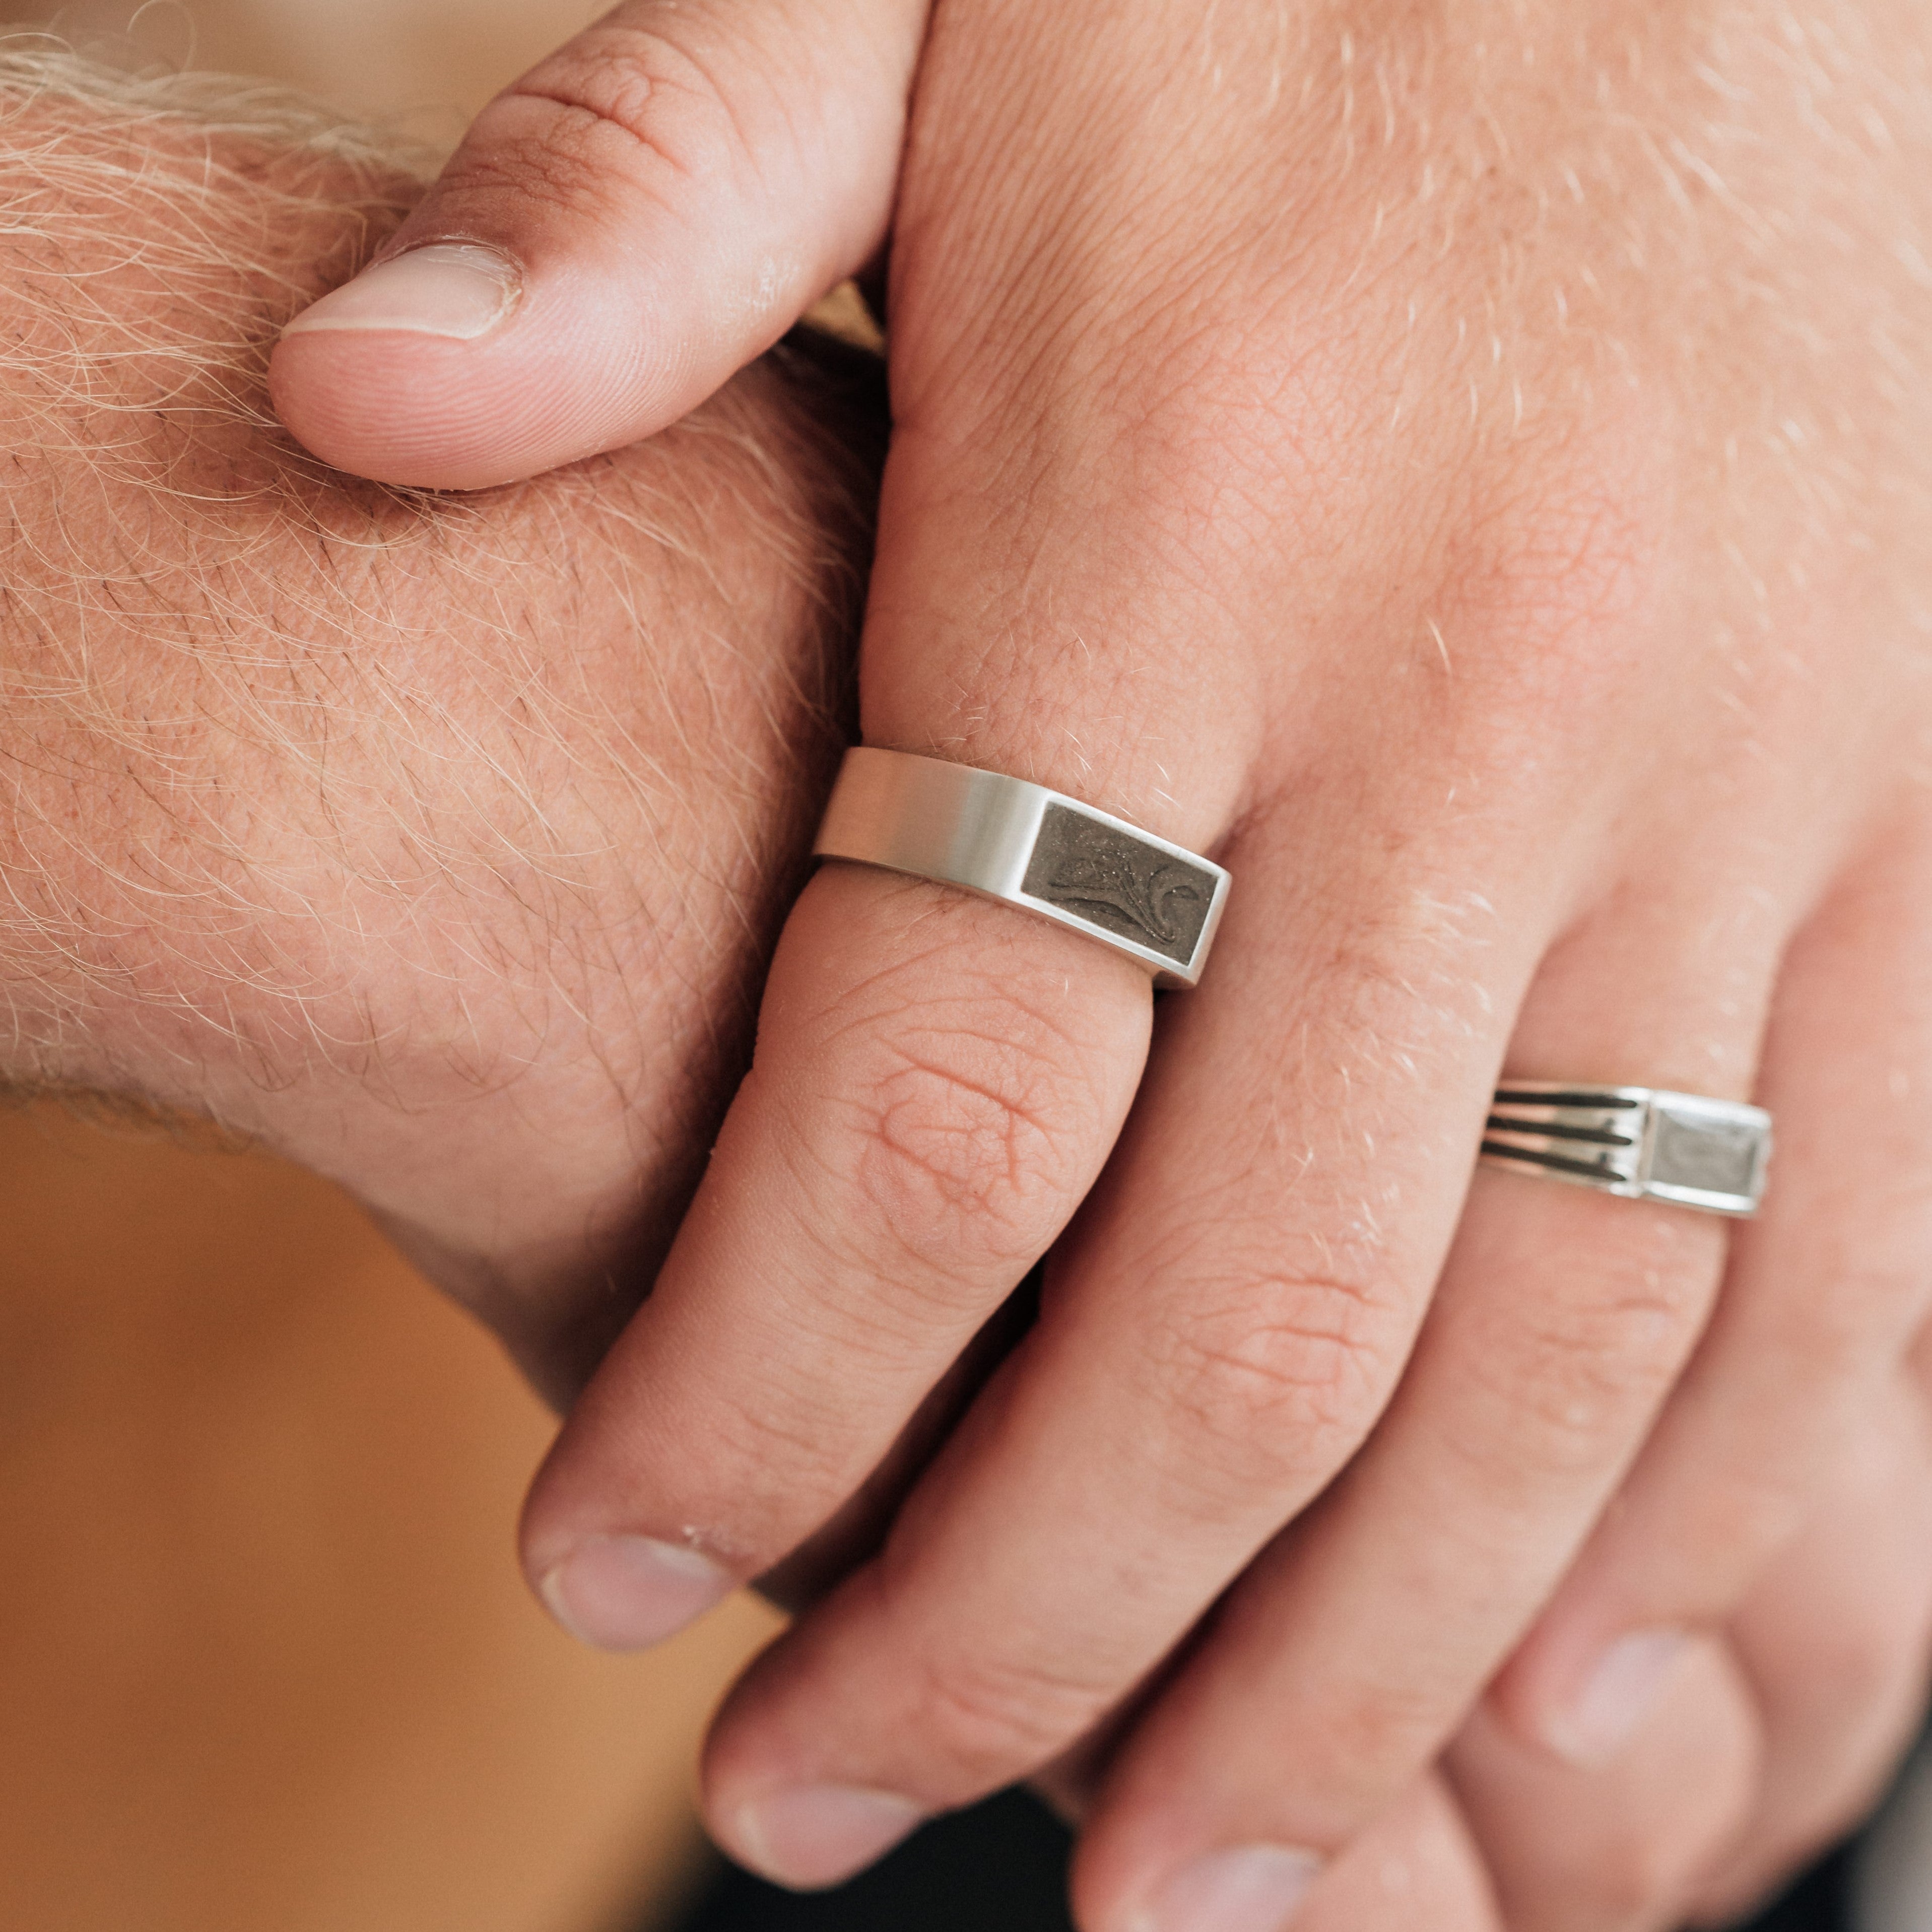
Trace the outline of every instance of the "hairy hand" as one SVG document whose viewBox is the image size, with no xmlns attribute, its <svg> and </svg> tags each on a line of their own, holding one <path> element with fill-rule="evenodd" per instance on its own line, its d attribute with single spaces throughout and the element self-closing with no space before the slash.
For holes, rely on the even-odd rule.
<svg viewBox="0 0 1932 1932">
<path fill-rule="evenodd" d="M 1043 1765 L 1106 1727 L 1076 1887 L 1091 1932 L 1273 1924 L 1318 1867 L 1412 1793 L 1508 1658 L 1489 1710 L 1514 1736 L 1576 1768 L 1639 1750 L 1682 1676 L 1722 1702 L 1705 1636 L 1737 1629 L 1770 1566 L 1844 1488 L 1900 1373 L 1928 1295 L 1932 819 L 1928 805 L 1932 103 L 1925 10 L 1905 0 L 1478 0 L 1473 4 L 956 0 L 932 16 L 891 224 L 887 305 L 896 418 L 861 676 L 866 738 L 1040 780 L 1224 860 L 1236 886 L 1207 983 L 1154 1017 L 1144 980 L 1077 938 L 925 884 L 828 867 L 793 914 L 766 997 L 759 1054 L 656 1292 L 600 1371 L 533 1496 L 526 1557 L 555 1606 L 593 1638 L 639 1642 L 788 1552 L 840 1506 L 988 1312 L 1051 1246 L 1040 1318 L 900 1512 L 880 1552 L 764 1658 L 724 1711 L 709 1759 L 710 1816 L 734 1850 L 794 1880 L 832 1877 L 926 1814 Z M 472 484 L 655 427 L 882 235 L 922 5 L 674 7 L 637 0 L 494 106 L 400 241 L 422 244 L 311 311 L 277 352 L 278 397 L 313 447 L 382 476 Z M 1522 1077 L 1612 1079 L 1763 1100 L 1783 1130 L 1769 1210 L 1750 1231 L 1471 1168 L 1501 1067 Z M 1523 1780 L 1476 1816 L 1498 1862 L 1564 1840 Z M 1672 1910 L 1668 1885 L 1594 1905 L 1577 1872 L 1550 1922 L 1639 1924 Z"/>
<path fill-rule="evenodd" d="M 301 456 L 266 412 L 262 367 L 281 321 L 389 232 L 421 183 L 340 130 L 226 81 L 128 82 L 29 50 L 0 64 L 0 151 L 6 154 L 0 401 L 10 460 L 0 647 L 0 970 L 10 1021 L 0 1076 L 17 1088 L 88 1087 L 205 1112 L 344 1181 L 376 1210 L 433 1276 L 484 1312 L 557 1400 L 572 1394 L 649 1281 L 747 1052 L 755 988 L 838 742 L 856 590 L 869 530 L 871 410 L 858 379 L 788 350 L 650 448 L 458 504 L 345 481 Z"/>
</svg>

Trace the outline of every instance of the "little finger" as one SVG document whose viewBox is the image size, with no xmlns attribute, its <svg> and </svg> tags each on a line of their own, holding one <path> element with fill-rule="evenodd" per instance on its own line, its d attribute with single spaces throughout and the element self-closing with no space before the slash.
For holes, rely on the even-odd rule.
<svg viewBox="0 0 1932 1932">
<path fill-rule="evenodd" d="M 1904 1753 L 1923 1713 L 1932 1642 L 1932 1432 L 1922 1393 L 1900 1377 L 1867 1408 L 1865 1428 L 1837 1482 L 1826 1485 L 1811 1522 L 1765 1570 L 1731 1625 L 1730 1642 L 1754 1690 L 1766 1744 L 1764 1776 L 1757 1805 L 1740 1843 L 1697 1900 L 1700 1918 L 1720 1924 L 1742 1912 L 1867 1811 Z"/>
<path fill-rule="evenodd" d="M 1737 1838 L 1757 1796 L 1763 1747 L 1752 1690 L 1721 1640 L 1697 1639 L 1676 1656 L 1657 1699 L 1615 1764 L 1590 1768 L 1558 1762 L 1481 1708 L 1472 1716 L 1449 1754 L 1450 1781 L 1489 1869 L 1509 1932 L 1672 1932 L 1707 1874 Z"/>
</svg>

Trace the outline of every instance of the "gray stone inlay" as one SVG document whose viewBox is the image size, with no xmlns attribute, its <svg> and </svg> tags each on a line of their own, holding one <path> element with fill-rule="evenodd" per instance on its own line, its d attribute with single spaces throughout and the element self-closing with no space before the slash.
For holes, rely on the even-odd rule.
<svg viewBox="0 0 1932 1932">
<path fill-rule="evenodd" d="M 1754 1192 L 1761 1134 L 1754 1126 L 1676 1114 L 1659 1102 L 1649 1179 L 1654 1184 L 1747 1197 Z"/>
<path fill-rule="evenodd" d="M 1191 959 L 1211 906 L 1216 880 L 1209 872 L 1063 806 L 1048 806 L 1022 886 L 1026 894 L 1184 964 Z"/>
</svg>

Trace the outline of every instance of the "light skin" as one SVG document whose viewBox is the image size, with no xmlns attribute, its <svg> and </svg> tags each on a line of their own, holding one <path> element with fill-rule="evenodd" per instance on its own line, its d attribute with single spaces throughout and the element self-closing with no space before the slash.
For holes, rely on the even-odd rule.
<svg viewBox="0 0 1932 1932">
<path fill-rule="evenodd" d="M 525 1561 L 558 1616 L 594 1642 L 640 1643 L 783 1556 L 841 1505 L 978 1325 L 1051 1249 L 1042 1318 L 861 1569 L 765 1658 L 722 1714 L 706 1768 L 712 1826 L 738 1855 L 796 1882 L 833 1878 L 929 1813 L 1040 1768 L 1107 1717 L 1220 1606 L 1123 1738 L 1088 1818 L 1076 1888 L 1091 1932 L 1280 1920 L 1305 1880 L 1420 1775 L 1482 1695 L 1515 1733 L 1573 1764 L 1610 1758 L 1669 1681 L 1682 1638 L 1722 1631 L 1820 1504 L 1924 1315 L 1926 1030 L 1909 971 L 1838 940 L 1855 920 L 1916 937 L 1926 904 L 1928 170 L 1925 19 L 1909 4 L 1264 5 L 950 6 L 889 4 L 796 11 L 625 6 L 492 106 L 398 242 L 468 250 L 400 260 L 304 317 L 277 352 L 277 404 L 311 448 L 364 473 L 465 487 L 652 430 L 781 316 L 720 296 L 749 282 L 800 298 L 877 250 L 906 116 L 885 281 L 896 418 L 860 674 L 866 740 L 1022 775 L 1076 794 L 1226 863 L 1237 884 L 1208 984 L 1155 1015 L 1133 969 L 1072 938 L 926 884 L 828 867 L 794 910 L 766 994 L 758 1056 L 656 1292 L 600 1371 L 532 1493 Z M 1500 1070 L 1758 1096 L 1789 1120 L 1771 1212 L 1750 1232 L 1469 1170 Z"/>
<path fill-rule="evenodd" d="M 1532 276 L 1507 250 L 1522 184 L 1499 162 L 1454 199 L 1471 284 L 1418 313 L 1413 352 L 1372 273 L 1435 234 L 1441 200 L 1354 199 L 1417 152 L 1359 152 L 1313 232 L 1342 234 L 1349 271 L 1298 258 L 1282 316 L 1318 294 L 1334 414 L 1216 383 L 1175 392 L 1177 413 L 1096 412 L 1096 356 L 1136 366 L 1116 292 L 1078 280 L 1018 368 L 976 338 L 994 303 L 927 308 L 1034 410 L 1039 467 L 1016 494 L 998 445 L 921 439 L 917 383 L 901 408 L 876 635 L 928 618 L 932 664 L 868 642 L 868 735 L 1031 771 L 1200 847 L 1219 844 L 1241 882 L 1209 986 L 1165 1008 L 1145 1091 L 1101 1190 L 1057 1247 L 1040 1318 L 914 1490 L 882 1550 L 785 1639 L 742 1688 L 713 1742 L 713 1821 L 736 1849 L 764 1850 L 773 1795 L 817 1784 L 910 1796 L 922 1808 L 1063 1757 L 1053 1782 L 1089 1826 L 1076 1877 L 1084 1923 L 1261 1924 L 1331 1852 L 1305 1923 L 1512 1926 L 1668 1923 L 1681 1907 L 1738 1895 L 1849 1814 L 1887 1761 L 1917 1689 L 1931 1582 L 1872 1568 L 1928 1484 L 1912 1336 L 1918 831 L 1910 391 L 1887 387 L 1915 277 L 1898 248 L 1855 251 L 1863 276 L 1800 274 L 1774 248 L 1652 315 L 1658 255 L 1736 234 L 1630 164 L 1642 260 L 1557 272 L 1557 232 Z M 651 1263 L 757 959 L 760 879 L 796 850 L 808 780 L 782 753 L 824 664 L 800 556 L 836 559 L 851 524 L 814 508 L 823 441 L 756 381 L 713 416 L 610 463 L 471 510 L 356 492 L 295 466 L 250 416 L 248 347 L 354 254 L 352 217 L 304 230 L 296 206 L 401 191 L 219 173 L 197 225 L 130 211 L 130 171 L 76 187 L 70 224 L 8 299 L 43 350 L 11 371 L 19 451 L 4 934 L 21 1040 L 12 1076 L 197 1103 L 350 1182 L 566 1389 Z M 877 1463 L 929 1385 L 1086 1187 L 1134 1088 L 1146 986 L 1077 944 L 922 886 L 828 871 L 801 901 L 770 990 L 760 1063 L 657 1288 L 595 1382 L 540 1486 L 528 1528 L 531 1564 L 641 1531 L 682 1558 L 686 1591 L 775 1561 Z M 1894 1157 L 1848 1162 L 1831 1118 L 1787 1138 L 1779 1186 L 1796 1216 L 1741 1245 L 1710 1325 L 1722 1243 L 1666 1212 L 1481 1176 L 1456 1229 L 1481 1100 L 1507 1043 L 1520 1072 L 1566 1071 L 1579 1055 L 1708 1091 L 1850 1081 L 1861 1124 Z M 1640 1620 L 1701 1633 L 1658 1678 L 1647 1722 L 1558 1776 L 1562 1711 L 1532 1646 L 1477 1716 L 1483 1682 L 1569 1570 L 1573 1591 L 1613 1533 Z M 76 247 L 150 229 L 196 236 L 236 198 L 155 360 L 156 269 L 76 277 Z M 1920 169 L 1862 171 L 1809 235 L 1906 236 Z M 996 624 L 958 602 L 1000 559 L 1039 554 L 1096 612 L 1070 630 L 1046 578 Z M 1133 1724 L 1064 1756 L 1238 1574 L 1205 1637 Z M 909 184 L 895 286 L 911 292 L 970 248 Z M 1733 1404 L 1738 1323 L 1772 1322 L 1802 1388 Z M 1673 1467 L 1762 1474 L 1765 1505 L 1712 1533 Z M 1082 456 L 1085 436 L 1208 491 L 1216 515 Z M 1674 69 L 1608 104 L 1638 158 Z M 1174 273 L 1172 212 L 1143 195 L 1126 231 Z M 800 1166 L 838 1222 L 829 1254 L 789 1196 Z M 947 550 L 914 513 L 940 485 L 963 518 Z M 1078 758 L 1061 727 L 1105 685 L 1111 708 Z M 1415 384 L 1400 439 L 1382 434 L 1390 372 Z M 1721 396 L 1736 448 L 1676 406 Z M 1167 654 L 1121 665 L 1130 616 Z M 933 688 L 952 693 L 944 733 L 910 726 Z"/>
<path fill-rule="evenodd" d="M 629 1312 L 675 1225 L 748 1046 L 755 988 L 844 728 L 850 638 L 874 490 L 868 378 L 799 352 L 760 364 L 668 440 L 461 505 L 350 482 L 303 458 L 267 414 L 262 368 L 280 322 L 366 254 L 422 190 L 377 148 L 358 155 L 322 119 L 237 98 L 232 82 L 136 87 L 74 64 L 16 54 L 0 79 L 41 104 L 8 124 L 17 177 L 37 184 L 9 238 L 0 392 L 9 457 L 0 964 L 7 1004 L 0 1085 L 86 1088 L 206 1113 L 351 1186 L 435 1279 L 488 1318 L 554 1400 L 568 1400 Z"/>
</svg>

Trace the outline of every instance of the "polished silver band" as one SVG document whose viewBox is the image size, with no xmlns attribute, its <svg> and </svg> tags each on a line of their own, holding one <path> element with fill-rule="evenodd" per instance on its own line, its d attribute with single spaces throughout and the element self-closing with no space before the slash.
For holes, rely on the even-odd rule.
<svg viewBox="0 0 1932 1932">
<path fill-rule="evenodd" d="M 1230 884 L 1228 872 L 1207 860 L 1080 802 L 1026 781 L 927 757 L 862 746 L 848 752 L 814 846 L 816 856 L 852 860 L 956 886 L 1054 921 L 1125 953 L 1153 972 L 1158 985 L 1190 988 L 1197 983 L 1215 934 Z"/>
<path fill-rule="evenodd" d="M 1655 1199 L 1726 1215 L 1748 1216 L 1755 1212 L 1762 1196 L 1772 1144 L 1772 1116 L 1760 1108 L 1739 1102 L 1636 1086 L 1598 1086 L 1570 1082 L 1513 1081 L 1496 1090 L 1480 1147 L 1484 1161 L 1625 1196 Z"/>
</svg>

